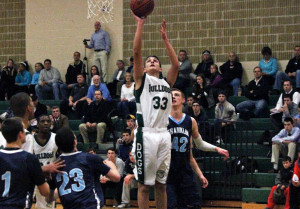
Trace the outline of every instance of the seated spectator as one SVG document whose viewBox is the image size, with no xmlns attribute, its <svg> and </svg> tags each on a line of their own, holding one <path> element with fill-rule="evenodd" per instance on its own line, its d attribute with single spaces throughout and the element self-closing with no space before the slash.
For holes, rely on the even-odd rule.
<svg viewBox="0 0 300 209">
<path fill-rule="evenodd" d="M 230 132 L 234 127 L 233 128 L 233 123 L 237 121 L 236 115 L 235 108 L 232 104 L 227 101 L 227 97 L 223 91 L 220 91 L 218 97 L 218 102 L 215 108 L 214 130 L 216 141 L 216 143 L 220 144 L 223 143 L 223 139 L 228 137 Z"/>
<path fill-rule="evenodd" d="M 210 71 L 211 73 L 208 81 L 208 85 L 207 89 L 211 89 L 213 97 L 216 103 L 217 101 L 218 103 L 218 93 L 220 90 L 227 91 L 228 91 L 228 89 L 224 82 L 224 81 L 218 70 L 218 66 L 216 64 L 212 64 L 210 67 Z"/>
<path fill-rule="evenodd" d="M 238 61 L 238 57 L 237 57 L 235 52 L 230 52 L 229 55 L 229 59 L 227 62 L 220 66 L 220 70 L 222 74 L 222 77 L 224 81 L 224 83 L 233 87 L 233 94 L 234 96 L 238 96 L 238 89 L 241 83 L 242 75 L 243 71 L 242 64 Z"/>
<path fill-rule="evenodd" d="M 131 56 L 129 62 L 130 60 L 130 64 L 126 71 L 126 73 L 131 73 L 132 76 L 133 74 L 133 70 L 134 58 L 132 57 Z"/>
<path fill-rule="evenodd" d="M 104 83 L 101 83 L 101 80 L 99 75 L 94 75 L 93 80 L 94 85 L 92 85 L 89 87 L 86 100 L 87 100 L 88 104 L 91 104 L 94 100 L 95 102 L 94 94 L 96 90 L 102 91 L 101 92 L 101 96 L 104 100 L 109 101 L 111 101 L 111 97 L 107 87 Z"/>
<path fill-rule="evenodd" d="M 123 178 L 125 163 L 119 158 L 115 155 L 117 154 L 115 149 L 113 148 L 109 148 L 107 151 L 107 159 L 104 161 L 110 161 L 114 163 L 118 170 L 121 177 L 121 181 L 116 183 L 111 181 L 105 176 L 100 175 L 100 181 L 103 192 L 104 197 L 104 201 L 105 203 L 106 195 L 106 189 L 109 188 L 113 190 L 114 198 L 116 200 L 117 204 L 116 204 L 112 207 L 117 207 L 120 203 L 121 205 L 121 195 L 123 183 Z"/>
<path fill-rule="evenodd" d="M 118 140 L 119 148 L 118 157 L 124 161 L 125 162 L 129 156 L 129 152 L 131 151 L 132 147 L 131 135 L 131 131 L 129 129 L 125 129 L 122 133 L 122 139 Z"/>
<path fill-rule="evenodd" d="M 93 78 L 94 75 L 99 75 L 100 77 L 100 74 L 97 66 L 95 65 L 94 64 L 91 68 L 91 72 L 90 81 L 87 83 L 90 83 L 90 87 L 92 85 L 94 85 Z"/>
<path fill-rule="evenodd" d="M 126 73 L 125 78 L 126 83 L 122 85 L 120 101 L 117 106 L 118 114 L 119 116 L 123 118 L 134 111 L 136 109 L 136 105 L 134 93 L 134 83 L 132 80 L 132 76 L 130 73 Z"/>
<path fill-rule="evenodd" d="M 254 116 L 255 117 L 263 117 L 265 116 L 264 111 L 266 110 L 268 103 L 268 87 L 267 89 L 268 84 L 267 83 L 262 75 L 262 71 L 260 67 L 255 67 L 253 71 L 254 73 L 254 80 L 253 80 L 249 82 L 245 92 L 245 95 L 249 100 L 241 102 L 242 103 L 237 104 L 236 109 L 240 114 L 240 118 L 247 119 Z"/>
<path fill-rule="evenodd" d="M 196 75 L 200 74 L 200 73 L 204 75 L 206 79 L 209 79 L 211 74 L 210 70 L 210 66 L 215 63 L 214 62 L 213 59 L 212 59 L 210 51 L 206 50 L 205 49 L 202 53 L 202 62 L 198 64 L 195 71 L 194 72 L 195 75 L 193 77 L 194 81 L 196 79 Z"/>
<path fill-rule="evenodd" d="M 1 78 L 0 95 L 0 100 L 9 100 L 14 93 L 14 90 L 15 78 L 17 74 L 17 70 L 15 69 L 14 62 L 11 58 L 7 61 L 7 65 L 3 67 L 1 74 Z"/>
<path fill-rule="evenodd" d="M 51 60 L 47 58 L 44 62 L 44 67 L 46 68 L 42 70 L 39 77 L 39 81 L 35 88 L 37 97 L 40 99 L 38 100 L 43 100 L 43 93 L 52 92 L 55 99 L 56 100 L 60 100 L 60 98 L 59 94 L 61 93 L 62 99 L 67 99 L 67 92 L 65 88 L 62 86 L 64 85 L 61 79 L 61 75 L 59 71 L 55 68 L 51 66 Z"/>
<path fill-rule="evenodd" d="M 261 59 L 258 66 L 262 69 L 263 76 L 265 80 L 268 84 L 268 90 L 272 90 L 278 68 L 277 60 L 276 59 L 272 57 L 272 53 L 271 49 L 267 46 L 262 49 L 261 54 L 263 55 L 263 59 Z"/>
<path fill-rule="evenodd" d="M 138 183 L 134 175 L 133 170 L 135 167 L 135 162 L 134 158 L 130 152 L 128 157 L 125 163 L 125 169 L 124 176 L 125 174 L 123 185 L 122 196 L 122 200 L 121 204 L 116 207 L 118 208 L 130 208 L 130 190 L 136 188 L 138 188 Z"/>
<path fill-rule="evenodd" d="M 83 114 L 83 106 L 86 101 L 86 97 L 88 90 L 89 86 L 85 83 L 85 79 L 83 75 L 82 74 L 78 74 L 77 77 L 77 82 L 73 87 L 68 100 L 63 100 L 60 105 L 61 113 L 65 115 L 68 115 L 68 112 L 75 111 L 77 115 L 78 118 L 82 118 Z"/>
<path fill-rule="evenodd" d="M 295 116 L 294 116 L 293 120 L 294 118 L 294 123 L 296 127 L 300 128 L 300 102 L 298 105 L 298 114 Z"/>
<path fill-rule="evenodd" d="M 40 72 L 43 68 L 44 70 L 44 67 L 42 63 L 39 62 L 35 64 L 35 72 L 32 76 L 32 78 L 31 82 L 29 86 L 29 93 L 34 95 L 36 94 L 35 91 L 35 86 L 39 84 L 38 83 Z"/>
<path fill-rule="evenodd" d="M 300 89 L 300 46 L 295 46 L 295 48 L 294 53 L 295 57 L 289 60 L 288 64 L 287 64 L 285 72 L 279 71 L 277 72 L 275 82 L 273 89 L 274 89 L 273 93 L 275 94 L 279 94 L 280 93 L 281 85 L 282 81 L 289 80 L 293 81 L 291 82 L 296 82 L 296 88 L 298 92 Z"/>
<path fill-rule="evenodd" d="M 85 106 L 86 110 L 86 111 L 83 118 L 83 123 L 79 125 L 79 130 L 83 138 L 84 142 L 85 143 L 89 143 L 88 131 L 89 132 L 97 132 L 97 137 L 96 142 L 100 147 L 103 142 L 103 137 L 106 129 L 107 119 L 109 111 L 107 103 L 103 98 L 102 93 L 100 90 L 95 90 L 94 95 L 95 101 L 91 102 L 90 104 Z"/>
<path fill-rule="evenodd" d="M 30 124 L 30 131 L 35 131 L 37 128 L 37 118 L 39 118 L 39 116 L 43 115 L 47 115 L 48 113 L 47 114 L 47 109 L 46 105 L 40 103 L 36 95 L 32 95 L 31 98 L 34 105 L 34 117 L 35 118 L 31 119 Z"/>
<path fill-rule="evenodd" d="M 186 103 L 183 107 L 183 113 L 187 114 L 187 115 L 191 116 L 193 115 L 193 111 L 192 106 L 194 101 L 195 101 L 192 95 L 188 95 L 186 100 L 188 101 Z"/>
<path fill-rule="evenodd" d="M 296 145 L 298 141 L 300 136 L 300 132 L 299 128 L 295 127 L 293 127 L 293 119 L 291 118 L 285 118 L 284 123 L 284 129 L 281 130 L 277 135 L 272 138 L 272 152 L 271 163 L 273 163 L 273 170 L 269 172 L 273 172 L 277 173 L 278 171 L 278 166 L 279 152 L 280 152 L 285 156 L 289 156 L 292 160 L 293 161 L 295 154 L 296 149 Z"/>
<path fill-rule="evenodd" d="M 195 101 L 192 102 L 192 115 L 189 116 L 193 117 L 196 121 L 198 126 L 198 130 L 204 140 L 209 140 L 209 134 L 210 126 L 208 122 L 208 118 L 205 111 L 201 105 L 200 106 L 200 102 L 195 100 Z"/>
<path fill-rule="evenodd" d="M 81 74 L 84 78 L 85 81 L 86 79 L 85 65 L 80 59 L 80 53 L 78 52 L 74 52 L 73 57 L 74 61 L 69 64 L 66 75 L 65 74 L 66 83 L 63 85 L 65 86 L 64 88 L 71 90 L 76 83 L 77 85 L 77 75 Z"/>
<path fill-rule="evenodd" d="M 15 88 L 14 92 L 16 93 L 21 92 L 29 93 L 28 85 L 30 84 L 31 80 L 31 75 L 29 71 L 29 66 L 27 62 L 28 61 L 25 61 L 20 63 L 18 68 L 18 72 L 15 78 Z"/>
<path fill-rule="evenodd" d="M 289 200 L 290 205 L 290 209 L 299 209 L 300 202 L 299 198 L 300 190 L 300 183 L 299 179 L 300 175 L 300 147 L 298 147 L 297 154 L 297 160 L 294 165 L 294 170 L 291 184 L 289 186 L 290 202 Z"/>
<path fill-rule="evenodd" d="M 281 112 L 277 114 L 283 116 L 280 118 L 276 117 L 272 117 L 273 115 L 272 114 L 270 118 L 274 128 L 277 134 L 283 127 L 283 123 L 285 118 L 289 117 L 290 118 L 294 118 L 298 113 L 298 105 L 292 102 L 290 95 L 283 95 L 283 100 L 284 104 L 280 109 Z"/>
<path fill-rule="evenodd" d="M 129 129 L 131 133 L 133 131 L 135 131 L 133 130 L 137 127 L 136 123 L 136 119 L 134 115 L 130 114 L 128 116 L 127 114 L 126 121 L 126 125 L 125 129 Z"/>
<path fill-rule="evenodd" d="M 60 108 L 58 106 L 54 106 L 50 109 L 52 110 L 52 115 L 50 115 L 51 123 L 51 129 L 53 133 L 56 133 L 60 128 L 65 127 L 69 127 L 69 121 L 67 116 L 62 114 L 61 115 Z"/>
<path fill-rule="evenodd" d="M 117 96 L 121 96 L 120 95 L 121 88 L 124 83 L 125 73 L 126 71 L 124 67 L 124 61 L 122 60 L 117 60 L 116 66 L 117 64 L 118 69 L 115 70 L 112 78 L 112 82 L 107 84 L 109 91 L 113 97 Z"/>
<path fill-rule="evenodd" d="M 193 67 L 191 62 L 188 58 L 186 50 L 181 50 L 179 51 L 178 60 L 180 65 L 177 79 L 173 87 L 174 88 L 180 89 L 183 92 L 186 87 L 190 86 L 190 81 L 191 83 L 190 76 L 190 75 L 193 71 Z"/>
<path fill-rule="evenodd" d="M 280 171 L 276 176 L 275 180 L 275 184 L 272 188 L 269 195 L 267 204 L 266 209 L 273 209 L 275 205 L 275 203 L 273 199 L 273 194 L 275 190 L 283 190 L 284 192 L 284 196 L 286 197 L 285 208 L 285 209 L 289 209 L 290 208 L 289 203 L 289 185 L 291 181 L 293 173 L 293 166 L 291 158 L 289 156 L 285 156 L 282 161 L 283 167 Z"/>
<path fill-rule="evenodd" d="M 206 81 L 203 74 L 200 74 L 196 76 L 196 81 L 194 85 L 192 94 L 194 99 L 199 101 L 201 106 L 205 108 L 207 108 L 209 107 L 208 102 L 208 98 L 207 100 L 208 95 L 207 88 Z"/>
</svg>

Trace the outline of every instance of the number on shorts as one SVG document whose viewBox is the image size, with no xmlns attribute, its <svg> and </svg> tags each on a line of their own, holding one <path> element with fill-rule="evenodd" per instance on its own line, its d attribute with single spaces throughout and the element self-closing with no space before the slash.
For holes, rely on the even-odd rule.
<svg viewBox="0 0 300 209">
<path fill-rule="evenodd" d="M 155 109 L 159 109 L 159 108 L 163 110 L 165 110 L 167 107 L 168 99 L 165 97 L 164 97 L 161 99 L 160 97 L 156 96 L 154 97 L 153 98 L 154 103 L 153 108 Z M 161 103 L 162 100 L 162 105 Z"/>
<path fill-rule="evenodd" d="M 59 192 L 60 196 L 63 196 L 67 194 L 71 193 L 72 189 L 75 192 L 79 192 L 85 189 L 85 183 L 83 179 L 83 173 L 81 169 L 75 168 L 69 172 L 69 175 L 67 172 L 63 172 L 63 174 L 58 173 L 56 178 L 57 182 L 63 181 L 60 187 L 59 188 Z M 74 178 L 74 181 L 78 184 L 73 184 L 72 183 L 71 188 L 66 189 L 65 187 L 66 187 L 69 181 L 69 178 Z"/>
<path fill-rule="evenodd" d="M 179 140 L 179 142 L 178 141 L 178 137 L 174 137 L 173 141 L 172 142 L 172 149 L 175 149 L 178 153 L 178 151 L 181 152 L 186 152 L 186 146 L 188 142 L 188 139 L 185 137 L 181 137 Z M 183 145 L 181 145 L 179 148 L 179 143 Z"/>
<path fill-rule="evenodd" d="M 4 191 L 2 195 L 2 197 L 4 197 L 8 196 L 9 191 L 10 189 L 11 173 L 10 171 L 6 171 L 1 177 L 2 178 L 0 179 L 5 181 L 5 186 Z"/>
</svg>

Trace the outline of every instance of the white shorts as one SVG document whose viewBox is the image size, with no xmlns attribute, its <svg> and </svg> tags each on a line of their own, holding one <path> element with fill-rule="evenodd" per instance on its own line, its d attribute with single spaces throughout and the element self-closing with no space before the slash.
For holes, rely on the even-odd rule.
<svg viewBox="0 0 300 209">
<path fill-rule="evenodd" d="M 55 201 L 51 202 L 52 203 L 47 203 L 44 196 L 41 195 L 37 187 L 35 187 L 35 191 L 33 192 L 35 192 L 36 200 L 35 209 L 54 209 L 55 207 Z"/>
<path fill-rule="evenodd" d="M 136 164 L 134 171 L 135 177 L 139 183 L 150 186 L 155 185 L 155 181 L 158 181 L 160 183 L 165 184 L 167 179 L 168 174 L 170 165 L 171 153 L 171 136 L 167 129 L 168 128 L 154 128 L 140 127 L 135 130 L 135 136 L 132 151 Z"/>
</svg>

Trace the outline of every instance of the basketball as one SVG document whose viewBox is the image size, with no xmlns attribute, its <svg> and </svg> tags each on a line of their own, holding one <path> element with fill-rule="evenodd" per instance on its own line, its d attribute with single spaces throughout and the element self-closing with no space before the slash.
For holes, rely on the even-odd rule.
<svg viewBox="0 0 300 209">
<path fill-rule="evenodd" d="M 146 17 L 150 14 L 151 14 L 154 9 L 154 0 L 131 0 L 130 3 L 130 8 L 136 16 L 141 17 Z"/>
</svg>

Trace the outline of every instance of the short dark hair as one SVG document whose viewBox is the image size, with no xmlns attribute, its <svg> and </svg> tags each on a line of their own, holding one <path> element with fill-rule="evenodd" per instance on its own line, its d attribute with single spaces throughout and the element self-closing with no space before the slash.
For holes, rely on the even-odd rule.
<svg viewBox="0 0 300 209">
<path fill-rule="evenodd" d="M 84 75 L 81 73 L 79 73 L 79 75 L 78 73 L 76 77 L 81 76 L 84 78 Z"/>
<path fill-rule="evenodd" d="M 261 53 L 262 55 L 269 54 L 271 56 L 272 55 L 272 51 L 270 47 L 266 46 L 264 48 L 263 46 Z"/>
<path fill-rule="evenodd" d="M 24 132 L 24 128 L 23 126 L 22 119 L 17 117 L 13 117 L 13 118 L 6 119 L 2 124 L 2 133 L 7 142 L 7 143 L 11 143 L 17 141 L 19 132 Z"/>
<path fill-rule="evenodd" d="M 161 63 L 160 59 L 156 56 L 155 55 L 151 55 L 151 56 L 146 57 L 145 62 L 149 57 L 153 57 L 155 58 L 159 61 L 159 65 L 161 68 Z"/>
<path fill-rule="evenodd" d="M 55 109 L 59 109 L 60 111 L 60 107 L 58 106 L 52 106 L 51 110 Z"/>
<path fill-rule="evenodd" d="M 281 97 L 284 99 L 285 98 L 289 98 L 292 102 L 292 99 L 290 95 L 285 94 Z"/>
<path fill-rule="evenodd" d="M 38 124 L 39 123 L 42 117 L 48 117 L 50 119 L 49 115 L 45 114 L 40 115 L 37 119 Z"/>
<path fill-rule="evenodd" d="M 94 95 L 96 91 L 98 91 L 102 94 L 100 95 L 103 95 L 101 90 L 95 90 Z"/>
<path fill-rule="evenodd" d="M 48 63 L 52 64 L 52 61 L 49 59 L 45 59 L 44 62 L 45 65 L 45 62 L 50 62 Z"/>
<path fill-rule="evenodd" d="M 44 69 L 44 65 L 40 62 L 35 63 L 39 65 L 40 65 L 42 69 Z"/>
<path fill-rule="evenodd" d="M 283 84 L 286 82 L 289 82 L 291 86 L 292 84 L 291 80 L 285 80 L 284 79 Z"/>
<path fill-rule="evenodd" d="M 10 107 L 13 112 L 14 116 L 19 117 L 24 117 L 27 108 L 30 104 L 30 98 L 28 94 L 23 92 L 21 92 L 12 96 L 10 100 Z"/>
<path fill-rule="evenodd" d="M 131 55 L 130 60 L 131 63 L 132 61 L 133 63 L 134 59 Z"/>
<path fill-rule="evenodd" d="M 122 60 L 117 60 L 117 62 L 121 62 L 124 66 L 125 64 L 123 60 Z"/>
<path fill-rule="evenodd" d="M 185 98 L 185 96 L 183 92 L 184 91 L 180 91 L 182 90 L 176 88 L 172 88 L 171 91 L 171 92 L 176 91 L 180 92 L 182 96 L 182 98 Z"/>
<path fill-rule="evenodd" d="M 284 156 L 282 160 L 282 162 L 283 162 L 287 161 L 292 162 L 291 158 L 288 156 Z"/>
<path fill-rule="evenodd" d="M 253 68 L 253 72 L 255 69 L 259 69 L 262 73 L 262 69 L 258 66 L 256 66 Z"/>
<path fill-rule="evenodd" d="M 124 129 L 122 132 L 122 136 L 124 133 L 129 133 L 127 134 L 131 135 L 131 133 L 130 129 L 126 129 L 128 128 Z"/>
<path fill-rule="evenodd" d="M 284 119 L 284 122 L 291 122 L 292 125 L 293 123 L 293 119 L 290 117 L 288 117 Z"/>
<path fill-rule="evenodd" d="M 114 154 L 117 154 L 117 150 L 113 147 L 109 147 L 111 148 L 108 148 L 106 153 L 108 153 L 108 151 L 112 151 L 116 153 Z"/>
<path fill-rule="evenodd" d="M 181 52 L 184 52 L 187 56 L 187 51 L 183 49 L 179 50 L 179 54 Z"/>
<path fill-rule="evenodd" d="M 62 127 L 56 132 L 55 141 L 56 144 L 59 150 L 63 152 L 68 153 L 72 152 L 74 150 L 74 146 L 75 136 L 72 130 L 68 127 Z"/>
<path fill-rule="evenodd" d="M 200 107 L 201 105 L 201 104 L 198 100 L 194 100 L 192 104 L 196 104 L 195 103 L 199 105 Z"/>
<path fill-rule="evenodd" d="M 75 50 L 74 54 L 78 54 L 80 56 L 81 55 L 80 52 L 76 51 Z"/>
</svg>

